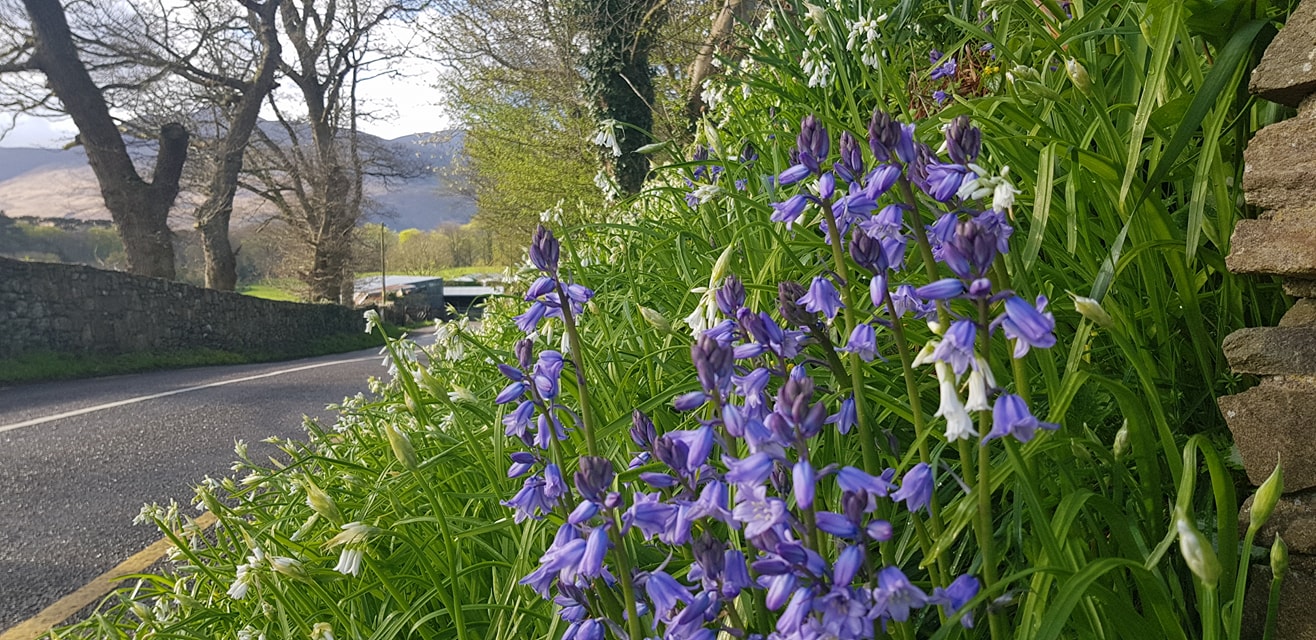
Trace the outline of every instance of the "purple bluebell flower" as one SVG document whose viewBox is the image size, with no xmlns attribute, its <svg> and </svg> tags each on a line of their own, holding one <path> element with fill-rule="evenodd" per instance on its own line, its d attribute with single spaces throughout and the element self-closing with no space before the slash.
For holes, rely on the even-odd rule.
<svg viewBox="0 0 1316 640">
<path fill-rule="evenodd" d="M 521 381 L 516 381 L 508 384 L 498 395 L 495 399 L 495 404 L 505 404 L 519 400 L 525 393 L 527 386 L 525 382 Z"/>
<path fill-rule="evenodd" d="M 969 172 L 968 168 L 961 164 L 950 164 L 934 162 L 927 165 L 927 187 L 924 192 L 938 202 L 949 202 L 958 192 Z"/>
<path fill-rule="evenodd" d="M 510 499 L 500 503 L 515 510 L 514 521 L 519 524 L 528 518 L 539 519 L 554 508 L 555 502 L 549 500 L 544 489 L 546 483 L 543 477 L 537 475 L 526 478 L 521 489 Z"/>
<path fill-rule="evenodd" d="M 701 391 L 695 391 L 680 395 L 673 399 L 673 406 L 677 411 L 686 412 L 696 409 L 704 405 L 709 400 L 708 395 Z"/>
<path fill-rule="evenodd" d="M 822 174 L 817 182 L 818 198 L 825 201 L 831 199 L 835 193 L 835 176 L 830 172 L 826 172 Z"/>
<path fill-rule="evenodd" d="M 553 439 L 562 440 L 566 440 L 566 434 L 562 424 L 555 414 L 548 414 L 540 413 L 537 418 L 536 432 L 533 445 L 545 450 L 551 446 Z"/>
<path fill-rule="evenodd" d="M 514 317 L 513 319 L 518 329 L 524 333 L 530 333 L 536 328 L 538 324 L 545 316 L 548 310 L 547 306 L 541 302 L 535 302 L 522 313 Z"/>
<path fill-rule="evenodd" d="M 682 430 L 670 432 L 661 436 L 660 441 L 670 441 L 679 445 L 679 449 L 687 453 L 684 460 L 677 460 L 678 466 L 673 467 L 679 471 L 693 472 L 703 465 L 707 460 L 714 444 L 714 435 L 712 427 L 706 425 L 693 430 Z"/>
<path fill-rule="evenodd" d="M 668 474 L 653 472 L 643 472 L 639 474 L 640 480 L 655 488 L 667 488 L 675 486 L 680 483 L 678 479 Z"/>
<path fill-rule="evenodd" d="M 835 318 L 838 310 L 843 306 L 839 293 L 828 278 L 821 276 L 815 276 L 812 281 L 807 293 L 796 300 L 798 304 L 803 305 L 805 310 L 814 313 L 822 312 L 829 320 Z"/>
<path fill-rule="evenodd" d="M 915 142 L 914 137 L 917 128 L 913 123 L 897 125 L 899 135 L 895 149 L 897 157 L 900 161 L 908 165 L 914 165 L 918 163 L 920 154 L 930 154 L 931 150 L 924 145 Z"/>
<path fill-rule="evenodd" d="M 727 509 L 728 501 L 728 494 L 726 486 L 721 481 L 713 480 L 704 485 L 697 500 L 690 504 L 689 517 L 693 520 L 699 520 L 705 518 L 712 518 L 723 522 L 729 525 L 734 529 L 739 526 L 731 512 Z"/>
<path fill-rule="evenodd" d="M 672 611 L 678 603 L 689 603 L 694 599 L 688 588 L 681 584 L 668 574 L 662 571 L 653 571 L 646 576 L 644 586 L 649 599 L 652 604 L 655 617 L 662 620 L 669 620 Z"/>
<path fill-rule="evenodd" d="M 796 164 L 791 166 L 778 175 L 777 180 L 778 184 L 783 185 L 789 185 L 799 181 L 807 177 L 811 174 L 809 167 L 803 164 Z"/>
<path fill-rule="evenodd" d="M 827 158 L 830 148 L 830 139 L 828 131 L 822 125 L 814 114 L 810 114 L 802 120 L 800 133 L 797 137 L 797 148 L 800 163 L 808 167 L 812 173 L 821 173 L 820 164 Z"/>
<path fill-rule="evenodd" d="M 733 512 L 734 517 L 745 526 L 745 535 L 750 538 L 762 535 L 777 526 L 785 523 L 788 516 L 785 503 L 777 498 L 771 498 L 766 495 L 766 486 L 760 486 L 737 492 L 737 502 Z"/>
<path fill-rule="evenodd" d="M 907 510 L 912 513 L 924 508 L 930 504 L 934 486 L 931 468 L 925 463 L 919 463 L 909 470 L 902 478 L 900 489 L 890 494 L 892 500 L 898 502 L 904 502 Z"/>
<path fill-rule="evenodd" d="M 949 363 L 957 376 L 963 374 L 974 361 L 974 343 L 977 329 L 975 323 L 969 320 L 955 320 L 931 354 L 932 360 Z"/>
<path fill-rule="evenodd" d="M 887 259 L 880 242 L 857 228 L 849 244 L 849 253 L 856 263 L 875 274 L 881 273 L 887 270 L 888 266 Z"/>
<path fill-rule="evenodd" d="M 905 284 L 899 286 L 891 294 L 891 299 L 893 315 L 898 318 L 903 316 L 907 313 L 912 312 L 916 318 L 925 318 L 931 316 L 935 311 L 935 305 L 930 302 L 925 302 L 923 298 L 917 294 L 917 290 L 911 285 Z"/>
<path fill-rule="evenodd" d="M 651 493 L 635 492 L 633 504 L 623 514 L 622 518 L 624 534 L 632 527 L 638 528 L 646 540 L 655 536 L 665 529 L 669 520 L 675 515 L 676 508 L 662 501 L 659 493 Z"/>
<path fill-rule="evenodd" d="M 656 428 L 652 420 L 644 413 L 637 409 L 633 411 L 633 422 L 630 430 L 630 434 L 633 441 L 637 446 L 644 450 L 648 450 L 652 448 L 654 441 L 657 439 Z"/>
<path fill-rule="evenodd" d="M 930 242 L 935 246 L 950 242 L 954 235 L 959 221 L 958 217 L 955 213 L 951 212 L 940 215 L 934 223 L 926 227 L 929 237 Z"/>
<path fill-rule="evenodd" d="M 533 301 L 555 290 L 557 283 L 555 279 L 549 276 L 540 276 L 535 281 L 528 289 L 524 297 L 525 301 Z"/>
<path fill-rule="evenodd" d="M 927 595 L 912 584 L 899 568 L 891 565 L 882 569 L 878 575 L 878 598 L 883 602 L 885 615 L 898 622 L 905 622 L 909 617 L 910 610 L 920 608 L 927 603 Z"/>
<path fill-rule="evenodd" d="M 825 422 L 827 424 L 835 424 L 839 433 L 843 435 L 847 434 L 857 423 L 857 411 L 853 395 L 844 398 L 837 413 L 829 416 Z"/>
<path fill-rule="evenodd" d="M 578 469 L 574 475 L 574 483 L 577 490 L 583 498 L 596 502 L 602 502 L 604 493 L 610 488 L 615 474 L 611 461 L 605 458 L 589 455 L 578 458 Z"/>
<path fill-rule="evenodd" d="M 568 523 L 576 525 L 587 522 L 595 516 L 601 509 L 601 505 L 597 502 L 586 500 L 580 503 L 569 515 L 567 521 Z"/>
<path fill-rule="evenodd" d="M 977 127 L 971 126 L 968 115 L 960 115 L 955 118 L 945 127 L 944 134 L 947 145 L 948 155 L 954 163 L 965 165 L 976 162 L 981 148 L 981 132 Z"/>
<path fill-rule="evenodd" d="M 758 452 L 750 455 L 740 460 L 727 459 L 728 470 L 725 476 L 727 482 L 744 487 L 750 487 L 762 485 L 772 473 L 774 463 L 771 456 L 763 452 Z"/>
<path fill-rule="evenodd" d="M 812 611 L 814 592 L 813 587 L 801 587 L 795 591 L 785 609 L 779 617 L 776 624 L 776 630 L 786 636 L 792 636 L 799 632 L 806 618 Z"/>
<path fill-rule="evenodd" d="M 499 363 L 497 366 L 501 374 L 503 375 L 513 382 L 519 382 L 525 379 L 524 372 L 517 368 L 504 363 Z"/>
<path fill-rule="evenodd" d="M 809 460 L 800 460 L 793 466 L 793 488 L 798 507 L 805 509 L 812 508 L 815 496 L 816 486 L 816 474 Z"/>
<path fill-rule="evenodd" d="M 590 533 L 583 553 L 578 566 L 577 574 L 587 578 L 595 578 L 600 576 L 603 571 L 603 563 L 609 544 L 605 528 L 601 526 L 593 529 Z"/>
<path fill-rule="evenodd" d="M 871 152 L 876 160 L 880 163 L 888 162 L 891 158 L 900 136 L 899 124 L 893 121 L 889 113 L 875 108 L 868 129 L 868 140 Z"/>
<path fill-rule="evenodd" d="M 889 163 L 876 166 L 868 177 L 867 187 L 865 193 L 868 199 L 875 201 L 889 190 L 896 182 L 900 176 L 901 170 L 898 164 Z"/>
<path fill-rule="evenodd" d="M 736 549 L 727 549 L 724 554 L 723 578 L 721 588 L 721 593 L 724 598 L 734 598 L 742 591 L 752 587 L 753 583 L 748 572 L 748 567 L 744 553 Z"/>
<path fill-rule="evenodd" d="M 860 223 L 860 228 L 869 236 L 878 240 L 895 237 L 904 237 L 903 230 L 903 212 L 906 206 L 902 204 L 891 204 L 884 207 L 875 215 Z"/>
<path fill-rule="evenodd" d="M 808 201 L 808 197 L 802 194 L 796 194 L 783 202 L 771 204 L 774 210 L 769 219 L 774 222 L 785 222 L 788 230 L 804 211 Z"/>
<path fill-rule="evenodd" d="M 933 91 L 932 98 L 938 106 L 942 105 L 948 98 L 948 94 L 943 90 L 938 90 Z"/>
<path fill-rule="evenodd" d="M 929 77 L 930 80 L 936 80 L 954 77 L 957 71 L 957 63 L 955 57 L 949 57 L 938 66 L 934 68 Z"/>
<path fill-rule="evenodd" d="M 839 350 L 858 354 L 861 359 L 866 362 L 871 362 L 877 354 L 876 335 L 873 326 L 867 323 L 861 323 L 856 325 L 849 338 L 846 345 Z"/>
<path fill-rule="evenodd" d="M 1054 334 L 1055 322 L 1053 315 L 1045 310 L 1048 302 L 1046 296 L 1038 296 L 1035 307 L 1018 296 L 1011 296 L 1004 301 L 1005 314 L 999 321 L 1003 327 L 1007 337 L 1016 341 L 1013 357 L 1017 359 L 1024 357 L 1031 348 L 1049 348 L 1055 345 L 1056 339 Z"/>
<path fill-rule="evenodd" d="M 744 306 L 746 294 L 743 282 L 736 275 L 730 275 L 725 278 L 715 294 L 715 300 L 720 311 L 729 318 L 735 318 L 740 308 Z"/>
<path fill-rule="evenodd" d="M 735 353 L 731 347 L 718 341 L 716 334 L 712 335 L 708 332 L 703 332 L 691 347 L 691 358 L 696 370 L 697 377 L 704 391 L 712 394 L 717 392 L 724 393 L 729 390 L 734 370 Z M 727 320 L 726 325 L 728 333 L 732 331 L 735 325 Z"/>
<path fill-rule="evenodd" d="M 532 401 L 528 400 L 524 400 L 511 412 L 510 412 L 501 420 L 506 427 L 505 435 L 512 437 L 524 438 L 534 416 L 535 408 Z"/>
<path fill-rule="evenodd" d="M 561 353 L 554 350 L 546 350 L 541 353 L 532 373 L 532 379 L 538 392 L 544 399 L 549 400 L 556 398 L 559 392 L 559 379 L 565 363 Z"/>
<path fill-rule="evenodd" d="M 860 530 L 856 524 L 845 515 L 827 511 L 821 511 L 816 514 L 816 526 L 821 530 L 831 535 L 846 539 L 858 538 Z"/>
<path fill-rule="evenodd" d="M 558 241 L 550 230 L 542 225 L 538 225 L 533 235 L 529 253 L 530 260 L 536 268 L 550 275 L 556 275 L 558 268 L 560 246 Z"/>
<path fill-rule="evenodd" d="M 979 593 L 980 587 L 978 579 L 968 574 L 963 574 L 956 578 L 951 584 L 944 588 L 936 587 L 927 602 L 942 607 L 947 617 L 953 616 Z M 974 615 L 972 611 L 968 611 L 961 617 L 960 622 L 964 628 L 974 628 Z"/>
<path fill-rule="evenodd" d="M 876 477 L 864 471 L 852 466 L 841 467 L 837 474 L 837 484 L 844 492 L 858 492 L 862 491 L 880 497 L 886 497 L 891 489 L 895 488 L 891 482 L 882 477 Z"/>
<path fill-rule="evenodd" d="M 1032 413 L 1020 396 L 1006 393 L 998 397 L 993 407 L 993 429 L 982 439 L 985 442 L 1008 435 L 1015 437 L 1019 442 L 1028 442 L 1033 438 L 1037 429 L 1054 430 L 1059 428 L 1058 424 L 1040 421 Z"/>
<path fill-rule="evenodd" d="M 533 454 L 526 452 L 515 452 L 510 455 L 512 463 L 507 473 L 508 478 L 514 478 L 519 477 L 532 469 L 537 460 Z"/>
<path fill-rule="evenodd" d="M 883 520 L 873 520 L 865 527 L 865 532 L 868 537 L 878 542 L 884 542 L 888 541 L 894 537 L 894 530 L 890 522 Z"/>
<path fill-rule="evenodd" d="M 839 586 L 849 585 L 863 565 L 864 557 L 863 547 L 859 545 L 847 545 L 840 553 L 836 562 L 833 567 L 833 584 Z"/>
<path fill-rule="evenodd" d="M 796 576 L 790 573 L 782 573 L 770 575 L 765 575 L 760 572 L 759 584 L 767 589 L 765 604 L 769 610 L 776 610 L 782 607 L 794 593 L 797 582 Z"/>
<path fill-rule="evenodd" d="M 834 171 L 844 180 L 849 183 L 857 182 L 864 171 L 864 162 L 859 143 L 849 131 L 843 131 L 840 137 L 839 144 L 840 160 L 834 165 Z"/>
<path fill-rule="evenodd" d="M 562 640 L 604 640 L 605 636 L 605 628 L 604 624 L 594 619 L 584 619 L 569 626 L 564 633 Z"/>
<path fill-rule="evenodd" d="M 807 311 L 798 300 L 807 295 L 807 289 L 795 281 L 783 281 L 778 284 L 778 304 L 780 313 L 785 320 L 792 325 L 802 327 L 812 326 L 816 321 L 816 313 Z"/>
</svg>

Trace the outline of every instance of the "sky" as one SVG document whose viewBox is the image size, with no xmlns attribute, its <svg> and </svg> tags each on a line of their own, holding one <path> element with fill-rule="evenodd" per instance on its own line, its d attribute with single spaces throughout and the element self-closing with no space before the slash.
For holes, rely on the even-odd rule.
<svg viewBox="0 0 1316 640">
<path fill-rule="evenodd" d="M 437 104 L 441 98 L 440 92 L 431 86 L 433 82 L 421 76 L 397 78 L 381 77 L 362 84 L 361 90 L 383 106 L 385 116 L 376 121 L 362 122 L 360 127 L 363 132 L 387 139 L 391 139 L 415 133 L 446 130 L 451 124 Z M 64 118 L 55 120 L 18 115 L 13 128 L 9 129 L 10 114 L 0 112 L 0 147 L 26 147 L 59 148 L 72 141 L 77 131 L 70 119 Z"/>
</svg>

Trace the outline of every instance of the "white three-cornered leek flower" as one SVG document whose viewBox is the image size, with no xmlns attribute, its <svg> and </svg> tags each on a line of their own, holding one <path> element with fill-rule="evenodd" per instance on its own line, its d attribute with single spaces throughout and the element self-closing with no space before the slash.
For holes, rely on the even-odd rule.
<svg viewBox="0 0 1316 640">
<path fill-rule="evenodd" d="M 368 538 L 379 530 L 375 528 L 356 521 L 342 525 L 342 531 L 325 544 L 326 549 L 341 545 L 343 548 L 334 570 L 346 575 L 359 576 L 365 545 Z"/>
</svg>

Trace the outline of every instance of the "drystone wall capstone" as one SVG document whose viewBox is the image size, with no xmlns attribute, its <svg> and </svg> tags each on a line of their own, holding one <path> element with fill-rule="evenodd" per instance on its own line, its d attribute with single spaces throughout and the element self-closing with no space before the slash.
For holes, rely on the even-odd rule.
<svg viewBox="0 0 1316 640">
<path fill-rule="evenodd" d="M 1243 328 L 1224 338 L 1223 349 L 1233 372 L 1259 376 L 1260 384 L 1246 391 L 1219 399 L 1219 406 L 1229 426 L 1251 482 L 1259 486 L 1282 459 L 1286 489 L 1269 522 L 1260 530 L 1257 542 L 1268 548 L 1277 533 L 1290 545 L 1289 571 L 1281 588 L 1277 638 L 1297 640 L 1316 640 L 1316 613 L 1311 592 L 1316 588 L 1316 0 L 1302 0 L 1252 73 L 1250 91 L 1264 98 L 1298 108 L 1297 116 L 1262 129 L 1250 142 L 1245 154 L 1243 190 L 1248 203 L 1262 211 L 1256 219 L 1240 220 L 1233 233 L 1227 266 L 1235 273 L 1282 278 L 1285 292 L 1299 299 L 1276 327 Z M 1270 566 L 1255 563 L 1250 574 L 1243 637 L 1261 639 L 1271 579 Z M 1251 497 L 1240 514 L 1245 528 L 1250 514 Z"/>
<path fill-rule="evenodd" d="M 34 352 L 111 355 L 138 352 L 164 352 L 203 348 L 247 354 L 296 356 L 309 353 L 308 347 L 318 339 L 331 335 L 361 332 L 365 326 L 361 312 L 336 305 L 295 303 L 265 300 L 235 293 L 200 288 L 180 283 L 81 266 L 17 261 L 0 258 L 0 360 Z"/>
</svg>

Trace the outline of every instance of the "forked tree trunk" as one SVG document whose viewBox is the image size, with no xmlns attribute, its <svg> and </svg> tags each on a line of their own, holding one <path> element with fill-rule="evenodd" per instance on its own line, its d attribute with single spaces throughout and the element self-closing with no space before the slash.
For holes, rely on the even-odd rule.
<svg viewBox="0 0 1316 640">
<path fill-rule="evenodd" d="M 230 241 L 229 230 L 238 181 L 243 167 L 245 154 L 252 132 L 257 125 L 262 104 L 275 85 L 275 74 L 283 51 L 278 38 L 276 19 L 280 0 L 268 0 L 254 9 L 259 21 L 258 39 L 264 48 L 256 74 L 243 92 L 225 138 L 222 143 L 217 164 L 209 185 L 207 198 L 195 211 L 196 227 L 200 235 L 205 261 L 205 284 L 209 289 L 234 290 L 237 284 L 236 257 Z"/>
<path fill-rule="evenodd" d="M 44 73 L 48 84 L 74 122 L 105 202 L 123 242 L 130 273 L 172 279 L 175 273 L 172 233 L 167 224 L 168 214 L 179 191 L 179 182 L 187 151 L 188 133 L 181 125 L 173 123 L 162 126 L 159 137 L 159 149 L 151 182 L 146 182 L 138 173 L 101 91 L 80 59 L 62 4 L 54 0 L 23 0 L 36 40 L 32 64 Z"/>
</svg>

